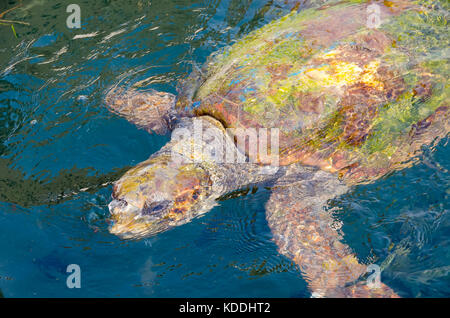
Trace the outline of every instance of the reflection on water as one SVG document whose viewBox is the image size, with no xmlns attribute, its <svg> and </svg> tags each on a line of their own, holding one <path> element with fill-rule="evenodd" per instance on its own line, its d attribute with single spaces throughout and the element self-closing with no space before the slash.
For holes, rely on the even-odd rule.
<svg viewBox="0 0 450 318">
<path fill-rule="evenodd" d="M 73 31 L 66 27 L 66 6 L 74 1 L 24 0 L 21 6 L 4 15 L 4 19 L 26 21 L 28 25 L 1 25 L 0 76 L 0 288 L 5 296 L 150 296 L 154 297 L 219 296 L 246 296 L 307 297 L 311 296 L 298 270 L 289 260 L 278 255 L 264 216 L 264 204 L 270 193 L 265 189 L 232 196 L 211 212 L 189 224 L 146 240 L 136 242 L 122 241 L 108 233 L 106 219 L 111 189 L 110 184 L 128 168 L 143 160 L 167 142 L 168 136 L 150 135 L 108 112 L 102 105 L 105 90 L 112 85 L 149 87 L 174 93 L 178 79 L 187 75 L 194 65 L 201 65 L 209 54 L 274 19 L 309 4 L 291 0 L 127 1 L 77 1 L 82 9 L 82 29 Z M 450 243 L 449 194 L 449 147 L 446 139 L 437 145 L 435 153 L 428 147 L 419 166 L 392 174 L 376 183 L 357 187 L 350 193 L 335 200 L 336 216 L 344 222 L 345 239 L 365 264 L 375 261 L 384 265 L 383 278 L 402 296 L 450 296 L 449 255 L 446 246 Z M 81 290 L 69 290 L 65 284 L 65 266 L 71 263 L 80 264 L 84 281 Z M 17 5 L 21 1 L 12 1 L 0 8 L 0 13 Z"/>
<path fill-rule="evenodd" d="M 450 241 L 449 193 L 450 177 L 448 171 L 450 164 L 448 153 L 450 149 L 447 137 L 438 144 L 434 153 L 429 147 L 425 147 L 425 152 L 421 159 L 422 163 L 413 168 L 397 172 L 373 184 L 360 186 L 350 193 L 334 201 L 339 210 L 336 215 L 344 224 L 343 229 L 346 241 L 358 252 L 358 256 L 369 263 L 374 262 L 381 264 L 384 279 L 392 279 L 405 296 L 416 297 L 448 297 L 450 293 L 448 287 L 450 282 L 449 271 L 449 255 L 447 246 Z"/>
</svg>

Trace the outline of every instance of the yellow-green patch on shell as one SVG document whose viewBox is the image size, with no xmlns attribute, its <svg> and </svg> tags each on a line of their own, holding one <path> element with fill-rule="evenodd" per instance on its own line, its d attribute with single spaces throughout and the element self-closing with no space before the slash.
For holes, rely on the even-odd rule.
<svg viewBox="0 0 450 318">
<path fill-rule="evenodd" d="M 377 29 L 367 28 L 367 1 L 349 1 L 292 13 L 253 32 L 208 60 L 202 82 L 190 100 L 180 98 L 177 108 L 193 107 L 194 114 L 210 114 L 229 127 L 276 128 L 280 129 L 280 163 L 285 165 L 297 162 L 319 166 L 328 171 L 338 171 L 351 182 L 379 176 L 402 165 L 419 150 L 421 143 L 427 143 L 449 131 L 449 114 L 448 59 L 449 36 L 447 24 L 448 1 L 403 1 L 379 1 L 382 25 Z"/>
</svg>

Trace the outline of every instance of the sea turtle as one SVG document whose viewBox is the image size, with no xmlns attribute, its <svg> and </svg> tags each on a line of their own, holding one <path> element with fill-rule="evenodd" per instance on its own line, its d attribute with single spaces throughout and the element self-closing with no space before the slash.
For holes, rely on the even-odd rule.
<svg viewBox="0 0 450 318">
<path fill-rule="evenodd" d="M 416 162 L 422 146 L 446 136 L 450 126 L 448 54 L 449 38 L 447 26 L 448 1 L 392 1 L 379 2 L 351 1 L 331 2 L 291 13 L 252 32 L 234 44 L 211 56 L 202 68 L 195 68 L 190 76 L 181 81 L 178 98 L 169 93 L 112 88 L 106 95 L 105 102 L 110 109 L 149 131 L 163 134 L 173 130 L 171 140 L 160 150 L 128 172 L 115 183 L 109 208 L 111 215 L 110 232 L 125 238 L 140 238 L 158 233 L 187 222 L 212 209 L 225 194 L 248 185 L 262 182 L 269 185 L 271 196 L 266 205 L 266 218 L 280 253 L 293 260 L 303 274 L 313 296 L 342 297 L 397 297 L 396 293 L 383 282 L 375 288 L 369 287 L 361 277 L 366 271 L 350 248 L 342 242 L 342 235 L 331 210 L 326 208 L 329 200 L 344 193 L 356 184 L 371 182 L 397 169 L 410 166 Z M 268 145 L 271 140 L 268 152 L 263 151 L 264 139 Z M 220 160 L 226 152 L 232 160 Z M 250 149 L 258 144 L 260 149 L 256 152 Z"/>
</svg>

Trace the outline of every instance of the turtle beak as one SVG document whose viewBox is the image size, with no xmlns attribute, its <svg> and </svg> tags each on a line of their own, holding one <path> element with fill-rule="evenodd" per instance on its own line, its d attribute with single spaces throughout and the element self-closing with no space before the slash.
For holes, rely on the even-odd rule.
<svg viewBox="0 0 450 318">
<path fill-rule="evenodd" d="M 149 226 L 139 217 L 139 209 L 123 200 L 114 200 L 108 205 L 111 216 L 110 215 L 110 220 L 111 224 L 110 225 L 109 231 L 114 234 L 126 239 L 129 238 L 134 238 L 140 234 L 138 233 L 144 233 Z"/>
<path fill-rule="evenodd" d="M 112 223 L 109 229 L 110 233 L 118 236 L 124 239 L 137 239 L 151 235 L 152 234 L 147 232 L 149 228 L 148 225 L 142 223 L 138 223 L 134 220 L 130 218 L 130 219 L 117 218 L 117 215 L 110 218 Z"/>
<path fill-rule="evenodd" d="M 142 209 L 126 202 L 125 200 L 119 199 L 115 199 L 108 205 L 110 212 L 110 225 L 109 229 L 110 233 L 114 234 L 124 239 L 138 239 L 156 234 L 167 229 L 169 225 L 161 221 L 167 221 L 163 218 L 167 212 L 166 208 L 169 204 L 164 201 L 159 203 L 152 204 L 148 207 Z"/>
</svg>

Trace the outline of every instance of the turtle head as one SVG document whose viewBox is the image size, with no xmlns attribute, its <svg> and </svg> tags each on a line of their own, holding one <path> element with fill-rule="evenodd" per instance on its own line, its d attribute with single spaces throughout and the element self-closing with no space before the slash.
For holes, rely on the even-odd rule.
<svg viewBox="0 0 450 318">
<path fill-rule="evenodd" d="M 140 164 L 126 173 L 120 180 L 115 183 L 112 196 L 113 200 L 109 205 L 111 216 L 110 232 L 126 239 L 137 239 L 153 235 L 167 230 L 171 228 L 188 222 L 193 218 L 211 209 L 215 201 L 212 197 L 211 185 L 212 183 L 207 172 L 194 164 L 177 163 L 164 156 L 156 156 Z"/>
</svg>

